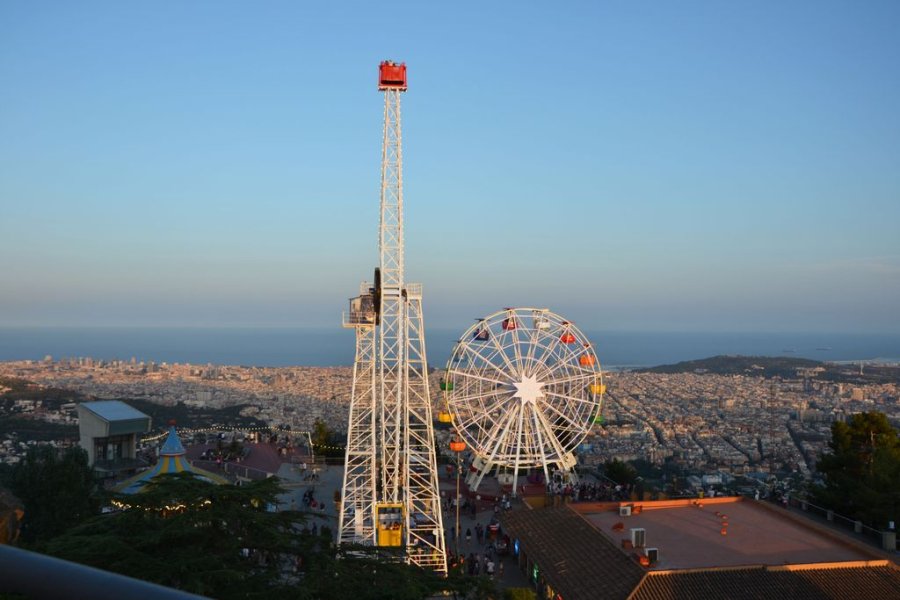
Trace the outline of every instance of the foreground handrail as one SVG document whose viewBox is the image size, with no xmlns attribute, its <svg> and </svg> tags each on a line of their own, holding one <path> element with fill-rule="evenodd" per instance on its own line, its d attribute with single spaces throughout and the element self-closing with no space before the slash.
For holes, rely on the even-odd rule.
<svg viewBox="0 0 900 600">
<path fill-rule="evenodd" d="M 202 600 L 203 597 L 118 574 L 5 545 L 0 545 L 0 592 L 12 592 L 24 594 L 31 599 L 67 599 L 118 600 L 134 598 L 158 600 Z"/>
</svg>

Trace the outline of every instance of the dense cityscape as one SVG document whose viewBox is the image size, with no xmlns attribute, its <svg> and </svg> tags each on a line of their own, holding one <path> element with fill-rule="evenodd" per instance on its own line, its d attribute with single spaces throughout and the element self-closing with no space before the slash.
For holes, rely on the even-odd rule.
<svg viewBox="0 0 900 600">
<path fill-rule="evenodd" d="M 578 453 L 582 463 L 590 468 L 613 458 L 628 461 L 641 459 L 657 465 L 669 462 L 710 481 L 722 482 L 731 476 L 751 474 L 764 480 L 768 472 L 798 473 L 803 479 L 814 475 L 816 460 L 828 444 L 832 422 L 862 411 L 877 410 L 900 423 L 897 383 L 841 384 L 815 380 L 816 373 L 800 373 L 796 379 L 770 379 L 759 376 L 700 373 L 662 374 L 658 373 L 608 372 L 602 423 L 596 423 Z M 49 357 L 42 361 L 17 361 L 0 363 L 0 376 L 25 380 L 43 386 L 74 391 L 96 399 L 143 399 L 162 406 L 183 405 L 194 408 L 243 406 L 240 414 L 257 418 L 269 426 L 309 431 L 319 419 L 336 431 L 346 430 L 352 373 L 350 367 L 292 367 L 278 368 L 177 364 L 84 358 L 54 360 Z M 76 424 L 74 404 L 67 403 L 54 410 L 42 405 L 40 400 L 20 401 L 4 406 L 5 413 L 54 424 Z M 13 465 L 29 446 L 9 430 L 0 444 L 0 460 Z M 435 409 L 440 406 L 439 371 L 432 371 L 430 388 Z"/>
</svg>

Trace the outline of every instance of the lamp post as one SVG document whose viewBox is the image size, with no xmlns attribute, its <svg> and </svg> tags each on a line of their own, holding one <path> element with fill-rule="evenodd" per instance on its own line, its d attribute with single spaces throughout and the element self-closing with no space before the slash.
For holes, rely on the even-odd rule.
<svg viewBox="0 0 900 600">
<path fill-rule="evenodd" d="M 456 483 L 456 494 L 455 498 L 456 508 L 455 533 L 455 547 L 457 555 L 459 555 L 459 548 L 460 526 L 459 518 L 460 502 L 459 494 L 461 466 L 461 453 L 466 449 L 466 444 L 457 436 L 454 440 L 450 442 L 450 448 L 457 456 Z"/>
</svg>

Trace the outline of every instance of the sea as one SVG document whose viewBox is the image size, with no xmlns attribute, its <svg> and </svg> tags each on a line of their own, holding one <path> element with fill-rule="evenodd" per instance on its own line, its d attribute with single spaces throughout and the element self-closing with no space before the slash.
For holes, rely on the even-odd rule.
<svg viewBox="0 0 900 600">
<path fill-rule="evenodd" d="M 108 360 L 132 360 L 151 362 L 260 366 L 331 366 L 352 365 L 354 357 L 354 333 L 340 328 L 236 328 L 112 327 L 7 327 L 0 329 L 0 361 L 53 359 L 87 357 Z M 652 366 L 721 355 L 786 356 L 838 362 L 872 361 L 900 364 L 900 334 L 804 333 L 726 333 L 585 331 L 594 344 L 601 363 L 606 369 L 617 370 Z M 426 331 L 427 358 L 430 366 L 439 367 L 445 365 L 460 332 L 436 328 Z"/>
</svg>

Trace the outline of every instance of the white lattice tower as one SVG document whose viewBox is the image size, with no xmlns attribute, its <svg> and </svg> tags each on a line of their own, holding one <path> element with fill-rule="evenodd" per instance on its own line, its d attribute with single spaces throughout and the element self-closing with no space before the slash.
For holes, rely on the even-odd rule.
<svg viewBox="0 0 900 600">
<path fill-rule="evenodd" d="M 363 284 L 360 295 L 352 300 L 343 325 L 356 329 L 356 353 L 348 430 L 345 471 L 339 519 L 339 542 L 344 543 L 378 544 L 377 507 L 382 504 L 401 504 L 403 508 L 403 545 L 407 561 L 446 574 L 447 567 L 442 529 L 431 407 L 428 383 L 420 284 L 406 284 L 404 280 L 402 153 L 400 94 L 406 90 L 406 66 L 387 62 L 381 64 L 379 87 L 385 94 L 379 237 L 380 260 L 373 285 Z"/>
<path fill-rule="evenodd" d="M 382 156 L 380 219 L 379 236 L 380 264 L 380 301 L 380 360 L 378 365 L 381 406 L 381 481 L 382 499 L 398 503 L 402 484 L 402 413 L 405 379 L 406 334 L 403 291 L 404 279 L 402 167 L 402 144 L 400 110 L 400 88 L 385 89 L 384 126 Z"/>
</svg>

